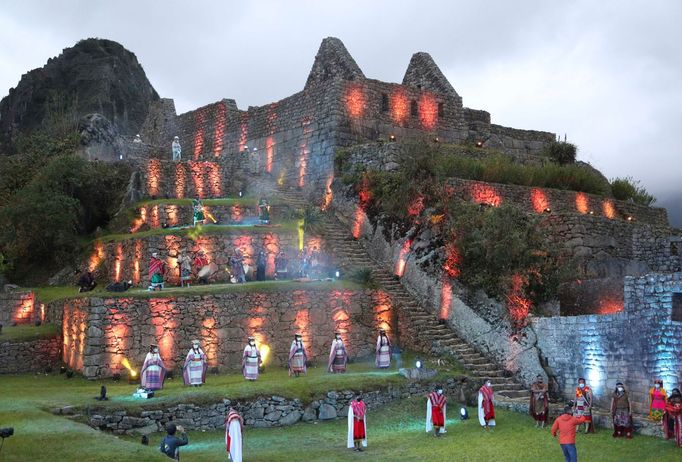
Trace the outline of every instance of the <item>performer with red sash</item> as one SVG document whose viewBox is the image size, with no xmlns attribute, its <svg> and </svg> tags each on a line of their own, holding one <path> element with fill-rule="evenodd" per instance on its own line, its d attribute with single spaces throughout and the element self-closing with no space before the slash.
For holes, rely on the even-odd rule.
<svg viewBox="0 0 682 462">
<path fill-rule="evenodd" d="M 479 389 L 478 398 L 478 416 L 480 425 L 486 430 L 491 430 L 496 426 L 494 406 L 494 398 L 491 380 L 486 380 L 485 384 Z"/>
<path fill-rule="evenodd" d="M 363 451 L 362 447 L 367 447 L 366 428 L 366 406 L 361 395 L 358 394 L 355 399 L 349 403 L 348 412 L 348 422 L 347 445 L 348 448 L 354 448 L 355 451 Z"/>
<path fill-rule="evenodd" d="M 426 432 L 429 433 L 433 428 L 434 436 L 439 437 L 446 432 L 445 427 L 446 417 L 447 399 L 444 395 L 442 386 L 437 385 L 434 391 L 429 393 L 427 396 L 426 423 Z"/>
<path fill-rule="evenodd" d="M 164 275 L 166 270 L 164 261 L 158 258 L 158 254 L 154 252 L 151 257 L 149 266 L 149 270 L 150 284 L 148 288 L 149 291 L 156 290 L 162 290 L 164 287 Z"/>
<path fill-rule="evenodd" d="M 538 375 L 535 382 L 531 386 L 531 392 L 529 410 L 530 415 L 536 420 L 536 427 L 544 428 L 548 415 L 548 385 L 544 383 L 542 375 Z"/>
<path fill-rule="evenodd" d="M 594 427 L 592 418 L 593 395 L 590 387 L 586 385 L 586 380 L 582 377 L 578 379 L 578 386 L 575 391 L 574 416 L 579 417 L 586 417 L 585 426 L 585 433 L 594 433 Z"/>
<path fill-rule="evenodd" d="M 199 340 L 192 340 L 192 347 L 187 354 L 183 369 L 183 380 L 185 385 L 200 386 L 205 383 L 206 372 L 208 367 L 207 357 L 201 348 Z"/>
<path fill-rule="evenodd" d="M 242 462 L 242 433 L 243 419 L 238 412 L 231 407 L 225 420 L 225 438 L 226 450 L 228 454 L 228 460 L 235 462 Z"/>
<path fill-rule="evenodd" d="M 674 439 L 678 447 L 682 447 L 682 395 L 679 389 L 674 388 L 666 404 L 665 411 L 662 421 L 664 436 L 667 439 Z"/>
<path fill-rule="evenodd" d="M 348 360 L 348 354 L 342 339 L 340 332 L 335 332 L 335 338 L 332 342 L 328 362 L 328 372 L 338 373 L 346 371 L 346 367 Z"/>
<path fill-rule="evenodd" d="M 294 375 L 295 377 L 299 377 L 300 373 L 307 373 L 307 354 L 303 343 L 301 334 L 297 333 L 294 340 L 291 345 L 288 359 L 289 371 L 289 376 Z"/>
<path fill-rule="evenodd" d="M 201 272 L 203 268 L 209 265 L 209 262 L 203 250 L 199 250 L 199 251 L 195 257 L 193 263 L 194 268 L 197 273 L 198 280 L 200 283 L 207 284 L 208 282 L 208 275 L 203 276 Z"/>
</svg>

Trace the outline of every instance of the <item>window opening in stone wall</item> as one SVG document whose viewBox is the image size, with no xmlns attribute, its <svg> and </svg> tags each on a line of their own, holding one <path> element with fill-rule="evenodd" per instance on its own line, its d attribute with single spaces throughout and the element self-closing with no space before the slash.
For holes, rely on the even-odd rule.
<svg viewBox="0 0 682 462">
<path fill-rule="evenodd" d="M 388 94 L 384 93 L 381 96 L 381 112 L 388 112 L 389 110 L 389 101 Z"/>
<path fill-rule="evenodd" d="M 682 322 L 682 293 L 673 293 L 672 296 L 672 318 L 671 316 L 672 321 Z"/>
<path fill-rule="evenodd" d="M 671 242 L 670 247 L 670 249 L 671 255 L 675 256 L 679 255 L 678 243 L 675 242 Z"/>
<path fill-rule="evenodd" d="M 443 102 L 439 102 L 437 108 L 438 113 L 438 117 L 443 117 L 444 115 L 444 104 Z"/>
<path fill-rule="evenodd" d="M 411 116 L 416 117 L 418 114 L 418 105 L 416 101 L 414 100 L 412 100 L 410 104 L 410 106 Z"/>
</svg>

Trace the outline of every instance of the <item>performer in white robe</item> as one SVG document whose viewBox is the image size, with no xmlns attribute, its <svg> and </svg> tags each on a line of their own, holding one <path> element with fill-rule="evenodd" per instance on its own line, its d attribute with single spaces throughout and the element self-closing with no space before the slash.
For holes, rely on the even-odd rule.
<svg viewBox="0 0 682 462">
<path fill-rule="evenodd" d="M 366 409 L 366 405 L 362 399 L 361 395 L 357 395 L 355 399 L 349 403 L 348 414 L 347 448 L 356 450 L 357 451 L 363 451 L 362 447 L 367 447 Z"/>
<path fill-rule="evenodd" d="M 299 377 L 300 373 L 306 374 L 307 370 L 307 359 L 308 359 L 306 350 L 302 340 L 302 335 L 296 332 L 294 341 L 292 341 L 288 358 L 289 376 L 294 375 L 295 377 Z"/>
<path fill-rule="evenodd" d="M 162 389 L 165 378 L 166 370 L 164 363 L 159 354 L 159 348 L 155 345 L 150 345 L 150 350 L 146 357 L 140 372 L 141 384 L 142 387 L 148 390 L 158 390 Z"/>
<path fill-rule="evenodd" d="M 248 343 L 243 352 L 242 365 L 243 375 L 245 379 L 253 381 L 257 380 L 259 375 L 259 368 L 262 362 L 260 351 L 256 345 L 254 337 L 248 337 Z"/>
<path fill-rule="evenodd" d="M 335 338 L 332 342 L 328 362 L 328 372 L 338 373 L 339 372 L 345 372 L 348 359 L 348 354 L 342 339 L 340 332 L 335 332 Z"/>
<path fill-rule="evenodd" d="M 375 354 L 375 364 L 377 368 L 389 368 L 391 359 L 391 343 L 384 329 L 380 329 L 379 334 L 376 345 Z"/>
<path fill-rule="evenodd" d="M 493 392 L 491 380 L 486 380 L 485 384 L 479 389 L 478 398 L 478 416 L 480 425 L 487 430 L 492 430 L 496 426 L 495 418 Z"/>
<path fill-rule="evenodd" d="M 428 394 L 427 398 L 426 419 L 426 434 L 434 430 L 434 434 L 437 438 L 446 432 L 445 427 L 446 420 L 447 398 L 444 396 L 442 387 L 439 384 L 434 391 Z"/>
<path fill-rule="evenodd" d="M 225 421 L 226 428 L 225 437 L 226 450 L 228 454 L 228 460 L 235 462 L 242 462 L 242 432 L 243 420 L 239 413 L 232 408 L 231 407 Z"/>
<path fill-rule="evenodd" d="M 200 386 L 205 383 L 206 372 L 208 367 L 206 355 L 200 347 L 200 343 L 199 340 L 192 340 L 192 347 L 187 354 L 183 369 L 183 380 L 185 385 Z"/>
</svg>

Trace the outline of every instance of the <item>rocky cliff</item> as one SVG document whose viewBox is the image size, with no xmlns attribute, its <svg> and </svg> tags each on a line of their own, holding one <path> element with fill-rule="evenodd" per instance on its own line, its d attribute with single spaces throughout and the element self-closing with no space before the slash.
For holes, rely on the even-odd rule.
<svg viewBox="0 0 682 462">
<path fill-rule="evenodd" d="M 49 59 L 46 65 L 23 75 L 17 87 L 9 90 L 9 95 L 0 101 L 0 153 L 10 153 L 12 145 L 19 133 L 42 127 L 50 126 L 77 131 L 80 118 L 96 112 L 107 118 L 121 135 L 133 135 L 139 130 L 147 115 L 150 103 L 160 98 L 148 80 L 135 55 L 116 42 L 93 38 L 79 41 L 75 46 L 65 49 L 58 57 Z"/>
</svg>

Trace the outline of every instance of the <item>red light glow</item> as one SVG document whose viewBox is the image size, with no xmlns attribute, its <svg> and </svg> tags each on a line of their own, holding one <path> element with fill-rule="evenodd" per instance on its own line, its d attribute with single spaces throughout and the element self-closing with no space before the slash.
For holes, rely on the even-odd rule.
<svg viewBox="0 0 682 462">
<path fill-rule="evenodd" d="M 147 164 L 147 188 L 149 196 L 157 196 L 159 193 L 159 189 L 161 170 L 161 163 L 159 159 L 150 159 Z"/>
<path fill-rule="evenodd" d="M 352 230 L 352 234 L 355 239 L 359 239 L 361 235 L 362 227 L 365 220 L 366 216 L 362 208 L 358 205 L 356 208 L 353 221 Z"/>
<path fill-rule="evenodd" d="M 404 273 L 407 258 L 412 244 L 412 240 L 406 240 L 403 244 L 401 250 L 400 250 L 398 259 L 396 263 L 395 269 L 395 273 L 398 277 L 402 277 Z"/>
<path fill-rule="evenodd" d="M 247 142 L 248 134 L 248 112 L 243 112 L 240 116 L 240 127 L 239 148 L 239 152 L 244 151 Z"/>
<path fill-rule="evenodd" d="M 391 95 L 391 114 L 394 121 L 399 125 L 403 125 L 409 113 L 409 108 L 408 97 L 405 91 L 402 87 L 397 87 L 395 91 Z"/>
<path fill-rule="evenodd" d="M 614 219 L 616 215 L 616 212 L 615 207 L 613 201 L 609 200 L 604 200 L 602 203 L 602 207 L 604 215 L 605 216 L 610 219 Z"/>
<path fill-rule="evenodd" d="M 423 93 L 420 98 L 418 109 L 419 109 L 419 116 L 422 126 L 427 130 L 432 130 L 436 128 L 438 121 L 438 104 L 434 96 L 428 93 Z"/>
<path fill-rule="evenodd" d="M 390 297 L 385 291 L 381 290 L 372 294 L 372 299 L 375 325 L 377 329 L 384 329 L 388 333 L 390 333 L 392 329 L 393 308 Z"/>
<path fill-rule="evenodd" d="M 350 84 L 346 90 L 345 101 L 346 109 L 350 117 L 354 119 L 360 119 L 363 115 L 366 104 L 366 100 L 363 87 L 359 84 Z"/>
<path fill-rule="evenodd" d="M 519 274 L 513 274 L 511 281 L 511 286 L 509 292 L 506 296 L 507 302 L 507 308 L 510 315 L 516 326 L 519 327 L 523 325 L 529 314 L 533 303 L 525 296 L 525 289 L 528 283 L 527 278 Z"/>
<path fill-rule="evenodd" d="M 94 271 L 98 267 L 105 257 L 105 251 L 103 243 L 98 240 L 94 245 L 94 251 L 89 260 L 88 271 Z"/>
<path fill-rule="evenodd" d="M 204 109 L 199 109 L 195 114 L 195 128 L 193 140 L 194 142 L 194 160 L 198 160 L 202 152 L 204 140 L 204 127 L 205 113 Z"/>
<path fill-rule="evenodd" d="M 222 194 L 221 167 L 218 163 L 211 162 L 207 162 L 205 167 L 208 169 L 208 177 L 210 190 L 213 197 L 220 197 Z"/>
<path fill-rule="evenodd" d="M 622 301 L 614 300 L 600 300 L 599 305 L 599 309 L 598 314 L 615 314 L 623 311 L 624 306 Z"/>
<path fill-rule="evenodd" d="M 470 187 L 470 193 L 471 197 L 475 203 L 480 204 L 485 204 L 496 207 L 500 205 L 502 201 L 502 198 L 495 188 L 489 185 L 480 183 L 473 183 Z"/>
<path fill-rule="evenodd" d="M 178 206 L 176 205 L 167 205 L 167 222 L 169 226 L 177 226 L 179 222 L 179 218 L 178 217 L 179 213 Z"/>
<path fill-rule="evenodd" d="M 272 171 L 274 155 L 274 140 L 273 136 L 268 136 L 266 139 L 266 172 L 271 173 Z"/>
<path fill-rule="evenodd" d="M 141 280 L 140 269 L 140 262 L 142 255 L 142 240 L 135 240 L 134 257 L 133 280 L 134 284 L 139 284 Z"/>
<path fill-rule="evenodd" d="M 216 115 L 214 136 L 213 145 L 213 151 L 215 157 L 220 157 L 223 149 L 224 143 L 224 137 L 226 125 L 226 106 L 222 103 L 218 103 L 217 111 Z"/>
<path fill-rule="evenodd" d="M 160 226 L 159 206 L 157 205 L 152 206 L 149 220 L 151 228 L 159 228 Z"/>
<path fill-rule="evenodd" d="M 325 184 L 325 193 L 321 210 L 324 211 L 328 210 L 330 206 L 333 201 L 333 193 L 331 187 L 334 178 L 333 173 L 330 173 L 327 178 Z"/>
<path fill-rule="evenodd" d="M 114 264 L 114 268 L 115 272 L 114 277 L 115 282 L 120 282 L 121 278 L 121 269 L 123 257 L 123 250 L 122 243 L 118 242 L 116 246 L 115 260 Z"/>
<path fill-rule="evenodd" d="M 442 281 L 441 292 L 440 307 L 439 318 L 445 320 L 449 319 L 451 307 L 452 295 L 452 286 L 450 282 L 444 277 Z"/>
<path fill-rule="evenodd" d="M 407 211 L 408 216 L 415 217 L 420 216 L 425 207 L 424 204 L 424 195 L 419 194 L 409 203 Z"/>
<path fill-rule="evenodd" d="M 202 162 L 189 162 L 191 172 L 191 176 L 194 183 L 195 195 L 202 199 L 206 198 L 206 189 L 203 164 Z"/>
<path fill-rule="evenodd" d="M 175 189 L 176 197 L 180 199 L 185 198 L 186 182 L 186 176 L 187 172 L 184 164 L 178 163 L 175 166 Z"/>
<path fill-rule="evenodd" d="M 546 194 L 544 191 L 538 188 L 533 188 L 530 193 L 532 206 L 535 212 L 539 213 L 543 213 L 546 209 L 550 208 L 550 204 Z"/>
<path fill-rule="evenodd" d="M 582 214 L 587 214 L 589 211 L 589 197 L 585 194 L 580 192 L 576 194 L 575 202 L 577 211 Z"/>
<path fill-rule="evenodd" d="M 460 276 L 461 270 L 462 258 L 460 253 L 455 243 L 453 242 L 448 242 L 445 246 L 446 260 L 443 266 L 444 271 L 451 277 L 456 278 Z"/>
<path fill-rule="evenodd" d="M 151 315 L 151 323 L 153 327 L 154 336 L 159 348 L 159 352 L 167 367 L 174 367 L 175 359 L 175 333 L 178 326 L 177 317 L 178 311 L 171 299 L 167 299 L 155 298 L 148 301 L 149 308 Z"/>
</svg>

